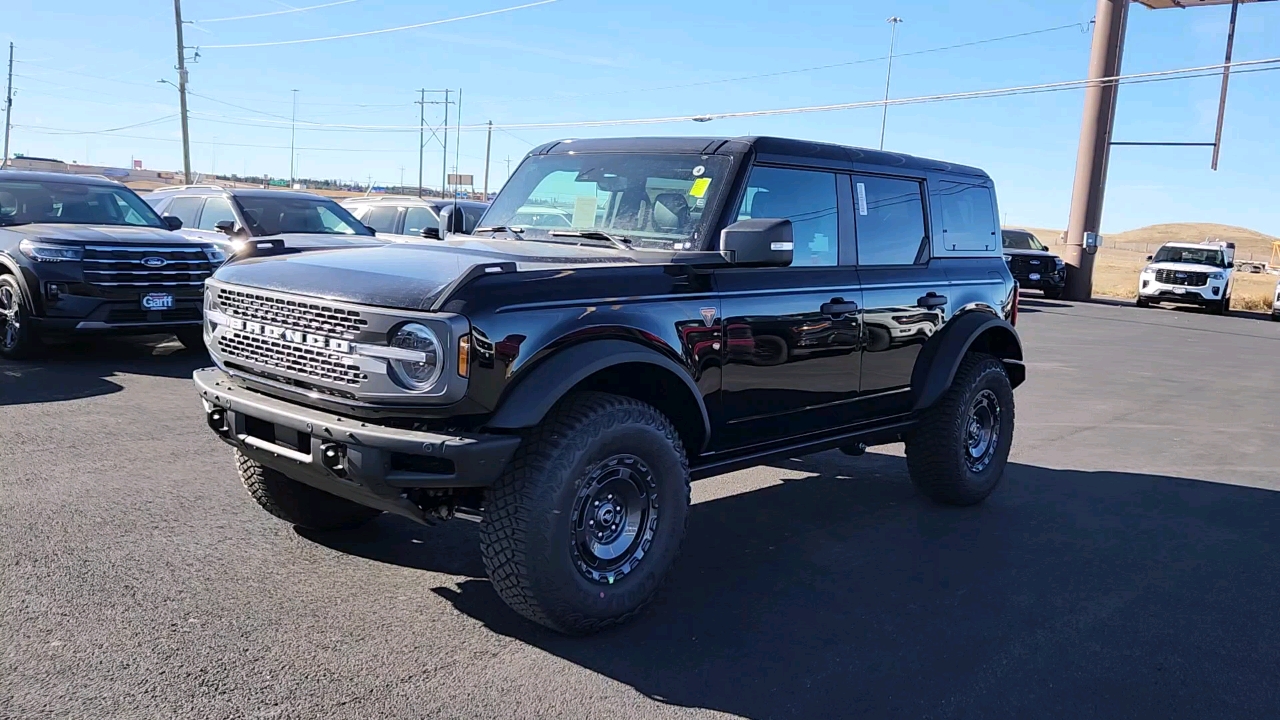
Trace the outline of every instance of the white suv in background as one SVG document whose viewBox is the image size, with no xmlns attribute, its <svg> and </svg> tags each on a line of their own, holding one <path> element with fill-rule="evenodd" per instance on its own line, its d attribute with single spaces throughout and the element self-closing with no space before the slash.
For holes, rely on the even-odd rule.
<svg viewBox="0 0 1280 720">
<path fill-rule="evenodd" d="M 1141 271 L 1136 304 L 1141 308 L 1160 303 L 1196 305 L 1207 309 L 1214 314 L 1223 314 L 1229 308 L 1233 281 L 1234 243 L 1207 241 L 1199 244 L 1171 242 L 1164 245 L 1152 256 L 1146 259 L 1151 262 Z"/>
<path fill-rule="evenodd" d="M 1271 311 L 1271 319 L 1274 321 L 1280 321 L 1280 281 L 1278 281 L 1273 296 L 1273 303 Z"/>
</svg>

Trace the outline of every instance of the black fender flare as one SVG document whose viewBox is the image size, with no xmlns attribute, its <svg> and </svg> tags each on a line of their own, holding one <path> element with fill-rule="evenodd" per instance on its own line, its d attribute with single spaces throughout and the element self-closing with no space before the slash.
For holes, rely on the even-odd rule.
<svg viewBox="0 0 1280 720">
<path fill-rule="evenodd" d="M 613 366 L 631 363 L 647 363 L 667 370 L 684 383 L 701 413 L 704 445 L 711 434 L 709 415 L 701 394 L 687 370 L 657 351 L 634 342 L 616 339 L 602 339 L 579 343 L 555 352 L 522 374 L 513 387 L 501 397 L 497 411 L 485 426 L 497 429 L 520 429 L 536 426 L 558 401 L 574 387 L 595 373 Z"/>
<path fill-rule="evenodd" d="M 933 336 L 918 356 L 912 375 L 913 409 L 920 410 L 929 407 L 939 400 L 950 386 L 966 353 L 973 349 L 978 349 L 1002 359 L 1009 374 L 1011 385 L 1015 388 L 1025 380 L 1022 345 L 1014 327 L 1001 318 L 983 311 L 970 311 L 953 318 L 941 331 Z"/>
<path fill-rule="evenodd" d="M 34 314 L 38 312 L 36 304 L 40 299 L 32 291 L 21 266 L 6 253 L 0 251 L 0 274 L 11 274 L 15 276 L 16 280 L 21 288 L 28 305 L 28 310 Z"/>
</svg>

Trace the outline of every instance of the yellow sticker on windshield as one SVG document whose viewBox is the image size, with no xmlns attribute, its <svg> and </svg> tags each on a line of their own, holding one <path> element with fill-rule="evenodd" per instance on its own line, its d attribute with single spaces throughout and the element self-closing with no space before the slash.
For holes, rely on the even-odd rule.
<svg viewBox="0 0 1280 720">
<path fill-rule="evenodd" d="M 695 180 L 689 191 L 690 196 L 697 198 L 702 198 L 706 193 L 711 183 L 711 178 L 705 177 L 700 177 Z"/>
</svg>

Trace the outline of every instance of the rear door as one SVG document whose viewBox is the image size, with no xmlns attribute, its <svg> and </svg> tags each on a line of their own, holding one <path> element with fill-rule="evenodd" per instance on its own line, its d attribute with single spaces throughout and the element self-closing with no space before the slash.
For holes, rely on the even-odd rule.
<svg viewBox="0 0 1280 720">
<path fill-rule="evenodd" d="M 736 448 L 827 430 L 847 423 L 859 390 L 862 298 L 856 268 L 850 263 L 841 265 L 842 240 L 851 240 L 849 176 L 833 171 L 757 166 L 751 172 L 737 218 L 789 218 L 793 223 L 795 250 L 793 265 L 785 268 L 732 268 L 716 271 L 715 280 L 721 299 L 725 344 L 721 399 L 724 427 L 714 434 L 718 449 Z"/>
<path fill-rule="evenodd" d="M 948 279 L 941 261 L 932 258 L 925 178 L 864 174 L 852 175 L 859 272 L 865 305 L 863 319 L 865 342 L 861 368 L 861 412 L 867 417 L 910 411 L 910 384 L 917 357 L 926 341 L 939 329 L 949 312 Z"/>
</svg>

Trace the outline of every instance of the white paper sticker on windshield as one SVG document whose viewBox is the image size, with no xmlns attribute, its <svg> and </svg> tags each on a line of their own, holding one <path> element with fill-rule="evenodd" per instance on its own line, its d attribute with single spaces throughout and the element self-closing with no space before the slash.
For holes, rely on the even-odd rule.
<svg viewBox="0 0 1280 720">
<path fill-rule="evenodd" d="M 595 196 L 579 196 L 575 198 L 572 225 L 575 228 L 590 228 L 595 226 L 597 203 Z"/>
<path fill-rule="evenodd" d="M 856 183 L 857 209 L 858 214 L 865 217 L 868 213 L 865 187 L 865 183 Z"/>
</svg>

